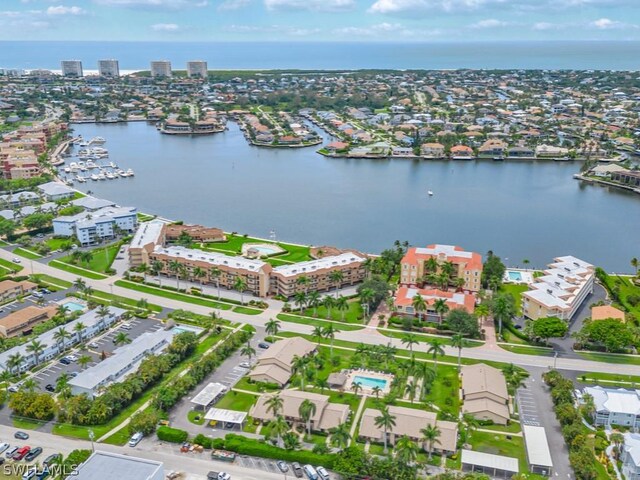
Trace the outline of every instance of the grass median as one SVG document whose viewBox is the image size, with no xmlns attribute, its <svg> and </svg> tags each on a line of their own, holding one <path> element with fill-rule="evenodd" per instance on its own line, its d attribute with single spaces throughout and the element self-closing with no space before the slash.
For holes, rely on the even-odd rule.
<svg viewBox="0 0 640 480">
<path fill-rule="evenodd" d="M 108 276 L 82 268 L 76 267 L 72 265 L 62 262 L 58 260 L 53 260 L 48 264 L 53 267 L 73 274 L 79 276 L 91 279 L 99 280 L 108 278 Z"/>
<path fill-rule="evenodd" d="M 34 252 L 25 248 L 20 247 L 13 250 L 13 253 L 17 255 L 27 259 L 34 260 L 42 258 L 43 257 L 35 252 Z"/>
<path fill-rule="evenodd" d="M 338 322 L 336 321 L 330 321 L 317 319 L 288 314 L 278 314 L 277 318 L 285 322 L 302 324 L 306 325 L 323 327 L 324 328 L 330 325 L 332 325 L 335 330 L 346 331 L 352 331 L 364 329 L 365 325 L 356 325 Z"/>
<path fill-rule="evenodd" d="M 187 303 L 190 303 L 214 309 L 227 310 L 231 309 L 233 305 L 214 301 L 199 297 L 182 293 L 174 292 L 157 287 L 148 286 L 125 280 L 117 280 L 114 284 L 121 287 L 136 291 L 166 298 Z"/>
</svg>

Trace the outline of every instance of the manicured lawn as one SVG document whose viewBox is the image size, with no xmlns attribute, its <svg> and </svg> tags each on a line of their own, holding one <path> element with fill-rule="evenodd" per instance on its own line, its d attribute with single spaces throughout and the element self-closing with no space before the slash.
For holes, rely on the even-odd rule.
<svg viewBox="0 0 640 480">
<path fill-rule="evenodd" d="M 138 308 L 137 303 L 139 301 L 125 297 L 110 294 L 110 293 L 99 291 L 94 290 L 91 298 L 98 300 L 99 304 L 99 300 L 106 301 L 109 303 L 116 303 L 124 305 L 135 308 Z M 148 310 L 155 312 L 159 312 L 162 311 L 162 307 L 149 303 L 147 306 Z"/>
<path fill-rule="evenodd" d="M 425 400 L 432 403 L 442 411 L 448 411 L 456 416 L 460 409 L 459 392 L 459 379 L 456 367 L 445 365 L 438 365 L 437 370 L 437 377 L 432 386 L 431 392 L 425 396 Z"/>
<path fill-rule="evenodd" d="M 504 284 L 500 286 L 500 292 L 508 293 L 512 295 L 515 301 L 516 310 L 519 316 L 521 313 L 521 293 L 528 290 L 528 286 L 519 284 Z"/>
<path fill-rule="evenodd" d="M 139 212 L 138 214 L 137 212 L 137 217 L 139 222 L 146 222 L 152 220 L 157 217 L 155 215 L 151 215 Z"/>
<path fill-rule="evenodd" d="M 640 304 L 634 305 L 627 300 L 631 296 L 640 296 L 640 287 L 634 285 L 629 277 L 623 277 L 619 276 L 607 275 L 605 279 L 605 285 L 610 293 L 615 290 L 618 290 L 619 303 L 623 310 L 627 310 L 635 315 L 637 319 L 640 319 Z"/>
<path fill-rule="evenodd" d="M 187 416 L 189 421 L 194 424 L 197 425 L 203 425 L 205 422 L 204 416 L 206 412 L 192 410 L 190 411 L 189 411 Z"/>
<path fill-rule="evenodd" d="M 66 271 L 75 275 L 92 279 L 104 279 L 109 277 L 105 275 L 81 268 L 78 268 L 72 265 L 56 260 L 52 260 L 49 264 L 50 266 Z"/>
<path fill-rule="evenodd" d="M 236 392 L 232 390 L 225 395 L 215 406 L 215 408 L 229 409 L 232 410 L 248 412 L 253 404 L 255 403 L 258 397 L 257 395 L 253 395 L 241 392 Z"/>
<path fill-rule="evenodd" d="M 520 470 L 522 472 L 527 472 L 528 470 L 524 445 L 522 437 L 518 437 L 512 436 L 512 440 L 508 440 L 505 435 L 474 431 L 471 435 L 469 442 L 474 450 L 482 452 L 511 457 L 518 458 Z"/>
<path fill-rule="evenodd" d="M 70 282 L 60 279 L 44 274 L 35 274 L 32 276 L 47 284 L 62 288 L 69 288 L 72 286 L 72 282 Z"/>
<path fill-rule="evenodd" d="M 241 306 L 233 307 L 233 311 L 237 313 L 248 315 L 257 315 L 263 312 L 262 311 L 262 310 L 246 307 Z"/>
<path fill-rule="evenodd" d="M 600 383 L 604 386 L 614 386 L 618 384 L 621 386 L 631 387 L 635 388 L 635 385 L 640 385 L 640 376 L 625 375 L 614 373 L 610 373 L 590 372 L 588 373 L 584 373 L 577 376 L 577 381 L 583 383 L 589 384 Z"/>
<path fill-rule="evenodd" d="M 499 344 L 500 348 L 518 354 L 534 355 L 543 356 L 553 356 L 554 352 L 553 349 L 544 347 L 533 346 L 519 345 L 511 345 Z"/>
<path fill-rule="evenodd" d="M 306 325 L 319 326 L 324 328 L 331 325 L 337 330 L 348 331 L 360 330 L 366 327 L 363 325 L 351 325 L 346 323 L 325 321 L 311 318 L 288 314 L 278 314 L 277 318 L 285 322 L 297 323 Z"/>
<path fill-rule="evenodd" d="M 274 244 L 271 241 L 231 234 L 226 234 L 228 240 L 224 242 L 207 243 L 197 247 L 205 250 L 218 251 L 224 253 L 235 255 L 241 254 L 242 250 L 242 245 L 246 243 L 267 243 Z M 311 260 L 309 247 L 276 242 L 275 243 L 287 252 L 269 258 L 291 263 Z"/>
<path fill-rule="evenodd" d="M 605 353 L 591 352 L 583 351 L 579 351 L 578 354 L 582 357 L 588 360 L 617 364 L 627 364 L 640 365 L 640 356 L 634 355 L 609 354 Z"/>
<path fill-rule="evenodd" d="M 333 307 L 329 313 L 325 306 L 319 306 L 317 309 L 309 308 L 303 311 L 302 315 L 315 318 L 324 319 L 330 319 L 346 323 L 351 323 L 364 324 L 364 314 L 361 305 L 357 299 L 354 300 L 350 300 L 348 304 L 349 309 L 343 312 L 338 310 L 339 309 Z M 294 309 L 290 314 L 300 314 L 298 309 Z"/>
<path fill-rule="evenodd" d="M 122 244 L 118 243 L 102 248 L 92 250 L 92 259 L 87 263 L 81 262 L 75 266 L 100 273 L 104 273 L 109 270 Z M 59 261 L 72 265 L 75 265 L 72 260 L 72 256 L 68 256 L 59 258 Z"/>
<path fill-rule="evenodd" d="M 232 305 L 218 302 L 195 296 L 171 291 L 156 287 L 152 287 L 147 285 L 143 285 L 133 282 L 125 280 L 117 280 L 115 285 L 125 288 L 149 294 L 194 304 L 216 309 L 225 310 L 232 308 Z"/>
<path fill-rule="evenodd" d="M 234 388 L 241 390 L 252 391 L 252 392 L 261 393 L 258 384 L 250 382 L 249 381 L 248 377 L 244 376 L 246 377 L 241 378 Z M 279 388 L 268 388 L 265 390 L 266 392 L 270 391 L 279 390 Z"/>
<path fill-rule="evenodd" d="M 118 431 L 104 440 L 104 443 L 121 446 L 125 445 L 128 441 L 130 437 L 129 433 L 128 428 L 123 428 Z"/>
<path fill-rule="evenodd" d="M 480 429 L 492 430 L 500 432 L 515 433 L 521 433 L 521 426 L 519 422 L 511 421 L 508 425 L 504 426 L 503 425 L 499 425 L 479 426 Z"/>
<path fill-rule="evenodd" d="M 388 337 L 400 339 L 404 338 L 408 333 L 411 333 L 418 337 L 422 342 L 428 342 L 434 339 L 440 340 L 443 344 L 451 346 L 451 339 L 447 337 L 425 334 L 414 332 L 396 331 L 385 328 L 378 328 L 378 331 L 382 334 Z M 484 342 L 478 340 L 466 339 L 470 347 L 475 347 L 480 346 L 484 344 Z"/>
<path fill-rule="evenodd" d="M 13 253 L 24 258 L 31 259 L 37 259 L 42 258 L 42 256 L 30 250 L 20 247 L 13 250 Z"/>
<path fill-rule="evenodd" d="M 32 419 L 20 417 L 16 417 L 12 416 L 11 419 L 14 427 L 27 430 L 31 430 L 36 429 L 48 422 L 40 421 Z"/>
<path fill-rule="evenodd" d="M 43 243 L 46 243 L 51 249 L 51 251 L 56 251 L 61 249 L 63 244 L 67 244 L 72 242 L 69 238 L 49 238 Z"/>
<path fill-rule="evenodd" d="M 3 259 L 0 258 L 0 267 L 2 267 L 11 272 L 16 272 L 16 273 L 20 271 L 24 268 L 22 265 L 14 263 L 10 261 Z"/>
</svg>

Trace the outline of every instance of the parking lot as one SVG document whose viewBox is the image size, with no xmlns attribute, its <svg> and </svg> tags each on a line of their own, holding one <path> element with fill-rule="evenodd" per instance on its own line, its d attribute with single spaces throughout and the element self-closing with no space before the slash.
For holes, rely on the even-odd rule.
<svg viewBox="0 0 640 480">
<path fill-rule="evenodd" d="M 242 456 L 238 456 L 236 460 L 237 464 L 243 467 L 249 468 L 256 469 L 272 473 L 276 473 L 283 474 L 276 465 L 276 460 L 266 459 L 254 457 Z M 286 473 L 293 478 L 295 478 L 292 471 L 290 463 L 289 466 L 289 472 Z"/>
<path fill-rule="evenodd" d="M 519 410 L 519 416 L 521 424 L 535 426 L 541 426 L 534 396 L 530 389 L 524 388 L 520 388 L 517 393 L 517 402 Z M 529 378 L 527 382 L 532 382 Z"/>
<path fill-rule="evenodd" d="M 91 361 L 87 364 L 86 368 L 90 368 L 99 362 L 103 352 L 108 355 L 114 351 L 119 346 L 114 344 L 113 340 L 119 332 L 125 332 L 131 341 L 146 332 L 152 332 L 162 328 L 162 322 L 151 319 L 134 319 L 127 322 L 131 327 L 129 330 L 123 329 L 121 324 L 92 339 L 87 339 L 87 350 L 82 350 L 79 346 L 69 351 L 65 355 L 74 355 L 78 357 L 85 355 L 91 356 Z M 39 372 L 33 377 L 42 389 L 49 384 L 55 386 L 57 380 L 63 372 L 73 376 L 82 370 L 81 366 L 76 361 L 66 365 L 57 360 L 52 362 L 49 366 Z"/>
<path fill-rule="evenodd" d="M 44 460 L 50 455 L 59 453 L 55 448 L 48 445 L 34 443 L 31 439 L 23 440 L 16 439 L 11 435 L 10 437 L 7 431 L 0 439 L 0 443 L 6 443 L 10 446 L 0 453 L 0 457 L 5 460 L 4 464 L 0 467 L 0 479 L 5 478 L 21 478 L 28 470 L 34 466 L 38 465 L 38 471 L 42 470 L 41 466 Z M 42 453 L 30 461 L 22 460 L 16 461 L 8 458 L 7 454 L 12 451 L 16 446 L 18 448 L 29 445 L 32 449 L 39 447 L 43 449 Z"/>
</svg>

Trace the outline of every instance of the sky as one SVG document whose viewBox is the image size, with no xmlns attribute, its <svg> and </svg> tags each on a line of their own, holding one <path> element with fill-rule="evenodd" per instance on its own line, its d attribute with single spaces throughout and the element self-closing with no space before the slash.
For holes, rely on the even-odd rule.
<svg viewBox="0 0 640 480">
<path fill-rule="evenodd" d="M 0 40 L 153 41 L 359 41 L 380 42 L 562 40 L 640 40 L 640 0 L 0 0 Z"/>
</svg>

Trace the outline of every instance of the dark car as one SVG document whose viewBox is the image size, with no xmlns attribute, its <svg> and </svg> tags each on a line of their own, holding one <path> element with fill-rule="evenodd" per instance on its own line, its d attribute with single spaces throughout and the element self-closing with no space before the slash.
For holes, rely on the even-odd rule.
<svg viewBox="0 0 640 480">
<path fill-rule="evenodd" d="M 61 360 L 60 358 L 60 363 L 64 364 L 65 365 L 70 365 L 71 363 L 71 362 L 68 358 L 64 357 Z"/>
<path fill-rule="evenodd" d="M 29 435 L 26 433 L 22 431 L 18 431 L 14 433 L 14 438 L 21 440 L 25 440 L 29 439 Z"/>
<path fill-rule="evenodd" d="M 276 464 L 279 470 L 283 473 L 285 473 L 289 471 L 289 467 L 287 463 L 283 461 L 277 461 Z"/>
<path fill-rule="evenodd" d="M 43 466 L 48 466 L 58 461 L 63 457 L 60 453 L 55 453 L 57 454 L 48 455 L 43 462 Z"/>
<path fill-rule="evenodd" d="M 25 456 L 25 461 L 29 462 L 33 460 L 41 454 L 43 450 L 40 446 L 30 450 Z"/>
<path fill-rule="evenodd" d="M 291 464 L 294 475 L 298 478 L 302 478 L 303 476 L 303 470 L 301 466 L 298 462 L 294 462 Z"/>
<path fill-rule="evenodd" d="M 258 342 L 258 347 L 262 349 L 267 349 L 271 346 L 269 344 L 264 342 L 260 342 L 259 344 Z"/>
<path fill-rule="evenodd" d="M 0 465 L 3 465 L 5 463 L 5 459 L 4 457 L 0 457 Z"/>
<path fill-rule="evenodd" d="M 44 389 L 50 392 L 55 392 L 55 388 L 54 385 L 50 384 L 47 384 Z"/>
</svg>

